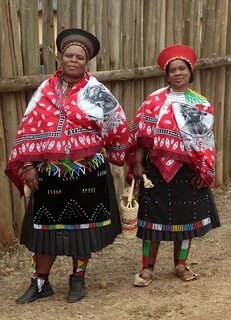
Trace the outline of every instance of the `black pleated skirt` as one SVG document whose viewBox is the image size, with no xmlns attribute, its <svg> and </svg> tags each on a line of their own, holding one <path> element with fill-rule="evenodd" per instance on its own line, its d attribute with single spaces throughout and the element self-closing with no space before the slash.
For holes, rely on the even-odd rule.
<svg viewBox="0 0 231 320">
<path fill-rule="evenodd" d="M 139 197 L 138 227 L 137 236 L 142 239 L 154 241 L 159 240 L 167 241 L 184 240 L 202 236 L 207 232 L 212 229 L 220 226 L 220 222 L 217 210 L 210 188 L 204 188 L 197 190 L 193 188 L 191 183 L 194 173 L 186 164 L 182 166 L 172 180 L 167 184 L 158 170 L 148 159 L 145 165 L 147 177 L 153 182 L 154 187 L 150 189 L 145 189 L 143 185 L 140 186 Z"/>
<path fill-rule="evenodd" d="M 71 229 L 48 229 L 50 230 L 37 229 L 33 227 L 40 224 L 43 225 L 49 222 L 46 221 L 47 217 L 41 209 L 41 200 L 45 206 L 54 209 L 57 205 L 55 197 L 50 201 L 43 198 L 48 193 L 51 186 L 47 185 L 48 182 L 54 184 L 54 180 L 44 180 L 44 189 L 40 183 L 40 191 L 35 192 L 30 199 L 23 222 L 22 226 L 20 242 L 28 248 L 32 252 L 46 254 L 54 256 L 59 255 L 64 255 L 78 257 L 86 257 L 90 258 L 92 252 L 96 252 L 113 243 L 117 235 L 121 233 L 121 225 L 119 211 L 116 198 L 114 184 L 109 164 L 105 161 L 104 166 L 104 170 L 106 170 L 106 183 L 102 190 L 97 190 L 95 198 L 88 198 L 81 195 L 80 190 L 86 190 L 93 187 L 92 181 L 95 181 L 94 173 L 89 173 L 87 178 L 83 176 L 84 185 L 82 189 L 80 188 L 81 182 L 81 178 L 78 184 L 78 192 L 73 183 L 66 183 L 65 188 L 66 198 L 71 194 L 71 199 L 76 193 L 79 200 L 78 205 L 80 214 L 75 214 L 77 221 L 71 216 L 78 208 L 76 207 L 69 209 L 65 207 L 60 211 L 67 213 L 65 219 L 70 219 L 65 222 L 76 226 L 88 224 L 87 215 L 81 215 L 81 212 L 91 212 L 91 208 L 95 208 L 98 195 L 103 199 L 103 202 L 107 209 L 108 218 L 110 223 L 104 225 L 86 228 Z M 94 222 L 99 223 L 106 217 L 98 215 Z M 60 182 L 56 182 L 55 190 L 58 190 L 62 187 L 56 184 Z M 103 185 L 94 184 L 95 189 Z M 57 221 L 63 218 L 56 217 Z M 102 167 L 100 172 L 103 172 Z"/>
</svg>

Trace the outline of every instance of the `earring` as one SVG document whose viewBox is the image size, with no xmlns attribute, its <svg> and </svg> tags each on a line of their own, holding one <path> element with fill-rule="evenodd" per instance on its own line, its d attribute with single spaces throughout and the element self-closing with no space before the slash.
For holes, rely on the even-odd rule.
<svg viewBox="0 0 231 320">
<path fill-rule="evenodd" d="M 59 77 L 62 77 L 63 76 L 63 72 L 61 64 L 58 69 L 58 73 Z"/>
</svg>

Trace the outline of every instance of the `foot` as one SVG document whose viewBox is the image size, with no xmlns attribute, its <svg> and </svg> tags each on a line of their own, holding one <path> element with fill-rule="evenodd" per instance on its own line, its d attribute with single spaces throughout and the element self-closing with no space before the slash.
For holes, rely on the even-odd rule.
<svg viewBox="0 0 231 320">
<path fill-rule="evenodd" d="M 73 303 L 78 301 L 82 299 L 85 295 L 85 289 L 84 282 L 84 278 L 79 278 L 73 275 L 70 275 L 69 282 L 69 292 L 67 298 L 67 302 L 69 303 Z"/>
<path fill-rule="evenodd" d="M 46 279 L 42 279 L 37 277 L 35 278 L 31 278 L 31 283 L 29 287 L 25 293 L 23 295 L 16 299 L 16 302 L 19 304 L 23 304 L 31 302 L 37 300 L 37 299 L 47 297 L 53 294 L 53 290 L 48 280 Z"/>
<path fill-rule="evenodd" d="M 177 265 L 174 269 L 174 271 L 175 275 L 181 279 L 181 280 L 185 281 L 189 281 L 194 280 L 198 278 L 198 275 L 191 270 L 187 265 Z"/>
<path fill-rule="evenodd" d="M 152 270 L 148 268 L 143 268 L 141 272 L 140 273 L 135 275 L 135 278 L 134 285 L 138 287 L 143 287 L 147 286 L 153 281 L 154 277 L 154 275 L 153 270 Z"/>
</svg>

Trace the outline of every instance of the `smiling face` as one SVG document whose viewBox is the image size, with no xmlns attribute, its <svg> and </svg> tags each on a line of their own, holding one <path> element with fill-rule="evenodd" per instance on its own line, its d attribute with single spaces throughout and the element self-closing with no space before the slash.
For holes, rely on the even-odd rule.
<svg viewBox="0 0 231 320">
<path fill-rule="evenodd" d="M 167 73 L 169 81 L 170 84 L 173 90 L 173 91 L 177 91 L 180 92 L 184 91 L 188 88 L 190 80 L 191 72 L 185 61 L 181 60 L 182 59 L 178 59 L 170 62 L 168 68 Z"/>
<path fill-rule="evenodd" d="M 72 45 L 67 48 L 64 52 L 61 58 L 61 62 L 63 73 L 64 80 L 67 82 L 76 82 L 82 78 L 85 72 L 85 68 L 87 63 L 86 53 L 85 53 L 84 49 L 79 46 L 75 45 Z"/>
</svg>

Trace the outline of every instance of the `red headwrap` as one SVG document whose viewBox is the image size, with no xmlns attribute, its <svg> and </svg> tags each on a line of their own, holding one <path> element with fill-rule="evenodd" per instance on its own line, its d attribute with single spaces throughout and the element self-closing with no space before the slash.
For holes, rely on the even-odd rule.
<svg viewBox="0 0 231 320">
<path fill-rule="evenodd" d="M 175 45 L 171 45 L 164 49 L 159 53 L 158 59 L 158 63 L 162 70 L 165 70 L 168 64 L 172 61 L 178 59 L 182 59 L 188 62 L 192 68 L 192 70 L 197 58 L 195 51 L 190 47 L 185 45 L 179 44 L 173 44 Z"/>
</svg>

